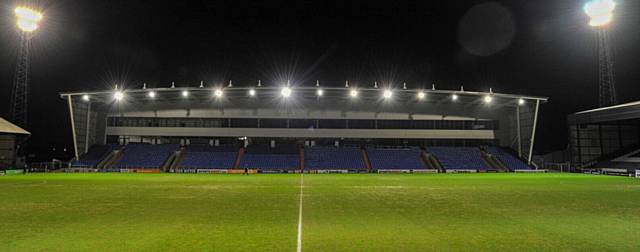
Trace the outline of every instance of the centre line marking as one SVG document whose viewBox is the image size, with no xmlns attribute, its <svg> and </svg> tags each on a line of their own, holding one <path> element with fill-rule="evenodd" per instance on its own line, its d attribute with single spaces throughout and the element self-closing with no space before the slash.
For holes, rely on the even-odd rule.
<svg viewBox="0 0 640 252">
<path fill-rule="evenodd" d="M 298 223 L 297 242 L 297 252 L 301 252 L 302 250 L 302 220 L 303 200 L 303 188 L 304 184 L 303 173 L 301 173 L 300 180 L 299 209 Z"/>
</svg>

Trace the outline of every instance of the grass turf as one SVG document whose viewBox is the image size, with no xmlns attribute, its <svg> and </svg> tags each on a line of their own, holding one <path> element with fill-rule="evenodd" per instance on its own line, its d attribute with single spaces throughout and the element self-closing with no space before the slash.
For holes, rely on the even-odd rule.
<svg viewBox="0 0 640 252">
<path fill-rule="evenodd" d="M 640 251 L 640 181 L 634 178 L 564 174 L 364 175 L 307 175 L 304 180 L 302 250 L 307 251 L 444 251 Z M 295 251 L 296 243 L 300 175 L 251 175 L 111 174 L 33 174 L 0 177 L 0 251 L 82 251 L 92 250 L 113 251 L 133 250 L 154 251 Z"/>
</svg>

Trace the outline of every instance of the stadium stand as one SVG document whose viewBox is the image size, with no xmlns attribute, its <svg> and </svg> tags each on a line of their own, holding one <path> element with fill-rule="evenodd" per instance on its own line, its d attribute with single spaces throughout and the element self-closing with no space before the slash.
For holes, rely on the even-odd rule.
<svg viewBox="0 0 640 252">
<path fill-rule="evenodd" d="M 94 168 L 113 151 L 122 148 L 118 145 L 106 145 L 96 144 L 89 148 L 88 152 L 79 157 L 79 159 L 73 162 L 72 167 L 81 168 Z"/>
<path fill-rule="evenodd" d="M 357 148 L 343 147 L 311 147 L 309 148 L 305 148 L 304 152 L 305 162 L 305 170 L 339 170 L 343 169 L 350 170 L 366 170 L 366 168 L 361 149 Z"/>
<path fill-rule="evenodd" d="M 181 147 L 177 144 L 160 144 L 156 145 L 146 144 L 129 144 L 124 148 L 123 157 L 114 164 L 113 168 L 135 168 L 139 169 L 150 168 L 160 168 L 171 155 Z"/>
<path fill-rule="evenodd" d="M 278 171 L 299 169 L 300 165 L 300 160 L 299 149 L 295 146 L 282 145 L 272 148 L 267 145 L 251 145 L 246 148 L 240 162 L 240 168 L 245 169 L 254 169 Z"/>
<path fill-rule="evenodd" d="M 189 146 L 184 149 L 185 153 L 179 165 L 180 168 L 185 169 L 232 169 L 238 153 L 238 147 L 222 147 L 200 146 Z"/>
<path fill-rule="evenodd" d="M 605 168 L 624 169 L 626 169 L 630 171 L 638 169 L 640 169 L 640 163 L 636 162 L 627 162 L 607 161 L 602 161 L 604 162 L 600 162 L 595 166 Z"/>
<path fill-rule="evenodd" d="M 480 149 L 471 147 L 430 147 L 426 150 L 434 155 L 445 170 L 486 170 L 490 169 L 490 168 L 483 159 Z"/>
<path fill-rule="evenodd" d="M 627 148 L 623 148 L 611 154 L 618 156 L 615 158 L 607 158 L 602 161 L 598 162 L 593 166 L 599 168 L 602 174 L 612 174 L 623 175 L 634 174 L 636 170 L 640 169 L 640 150 L 634 145 Z M 618 154 L 620 153 L 626 153 L 624 154 Z"/>
<path fill-rule="evenodd" d="M 531 170 L 532 168 L 523 161 L 509 153 L 505 150 L 501 148 L 492 146 L 488 146 L 485 150 L 490 154 L 496 157 L 510 170 Z"/>
<path fill-rule="evenodd" d="M 397 149 L 377 149 L 367 149 L 368 156 L 373 170 L 399 169 L 406 170 L 413 170 L 426 169 L 426 168 L 422 160 L 422 152 L 419 148 Z"/>
</svg>

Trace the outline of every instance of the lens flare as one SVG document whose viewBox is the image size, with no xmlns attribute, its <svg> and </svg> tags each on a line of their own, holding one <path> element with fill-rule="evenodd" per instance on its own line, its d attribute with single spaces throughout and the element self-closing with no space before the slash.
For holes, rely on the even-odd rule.
<svg viewBox="0 0 640 252">
<path fill-rule="evenodd" d="M 39 12 L 29 8 L 25 7 L 17 7 L 14 11 L 17 18 L 17 25 L 22 31 L 27 32 L 32 32 L 39 28 L 39 22 L 43 19 L 43 15 Z"/>
<path fill-rule="evenodd" d="M 584 9 L 585 12 L 591 19 L 589 23 L 590 26 L 599 27 L 608 25 L 612 21 L 613 17 L 613 10 L 615 9 L 616 3 L 612 0 L 593 0 L 585 4 Z"/>
</svg>

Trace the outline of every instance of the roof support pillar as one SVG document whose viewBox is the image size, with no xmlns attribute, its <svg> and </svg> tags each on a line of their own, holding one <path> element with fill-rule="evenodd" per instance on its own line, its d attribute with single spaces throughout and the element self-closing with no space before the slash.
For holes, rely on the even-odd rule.
<svg viewBox="0 0 640 252">
<path fill-rule="evenodd" d="M 518 155 L 521 159 L 522 157 L 522 153 L 521 134 L 520 113 L 520 106 L 516 106 L 516 118 L 517 136 L 517 147 Z"/>
<path fill-rule="evenodd" d="M 67 95 L 68 106 L 70 115 L 70 117 L 72 132 L 74 148 L 74 153 L 76 161 L 77 160 L 79 156 L 78 154 L 77 143 L 76 129 L 75 126 L 74 113 L 73 108 L 71 95 Z"/>
<path fill-rule="evenodd" d="M 90 130 L 91 112 L 91 102 L 87 102 L 87 106 L 86 125 L 85 142 L 84 147 L 85 145 L 84 152 L 85 153 L 87 153 L 89 148 L 89 138 Z"/>
<path fill-rule="evenodd" d="M 540 100 L 536 100 L 536 104 L 535 109 L 534 118 L 532 126 L 532 132 L 530 140 L 529 154 L 528 157 L 528 164 L 531 165 L 532 161 L 533 149 L 535 141 L 535 139 L 537 124 L 538 114 L 539 110 Z"/>
</svg>

